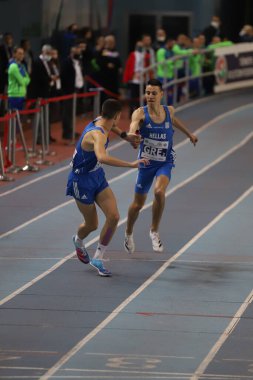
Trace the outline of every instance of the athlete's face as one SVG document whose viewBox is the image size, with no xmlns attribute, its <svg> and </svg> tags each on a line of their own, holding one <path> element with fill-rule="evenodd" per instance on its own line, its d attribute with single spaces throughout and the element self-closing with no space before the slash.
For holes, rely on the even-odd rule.
<svg viewBox="0 0 253 380">
<path fill-rule="evenodd" d="M 148 104 L 160 104 L 161 100 L 163 96 L 163 90 L 162 92 L 159 86 L 157 86 L 147 85 L 145 92 L 145 94 L 146 100 Z"/>
</svg>

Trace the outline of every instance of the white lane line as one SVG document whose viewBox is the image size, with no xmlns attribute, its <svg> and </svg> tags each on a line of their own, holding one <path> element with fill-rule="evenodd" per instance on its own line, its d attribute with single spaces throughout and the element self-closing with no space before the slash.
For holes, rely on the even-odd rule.
<svg viewBox="0 0 253 380">
<path fill-rule="evenodd" d="M 194 134 L 198 134 L 202 132 L 212 125 L 218 122 L 227 117 L 232 116 L 232 115 L 247 109 L 248 108 L 252 109 L 251 108 L 253 107 L 253 103 L 249 103 L 251 104 L 244 105 L 234 109 L 230 111 L 228 111 L 214 118 L 208 122 L 206 123 L 201 127 L 197 129 L 194 133 Z M 183 146 L 190 141 L 188 140 L 190 139 L 185 139 L 174 147 L 176 149 L 177 149 Z"/>
<path fill-rule="evenodd" d="M 183 356 L 164 355 L 149 355 L 135 354 L 117 353 L 110 353 L 92 352 L 85 352 L 85 355 L 98 356 L 111 356 L 116 357 L 118 356 L 136 358 L 156 358 L 154 359 L 161 358 L 182 359 L 188 359 L 192 360 L 196 358 L 195 357 Z"/>
<path fill-rule="evenodd" d="M 37 216 L 18 226 L 0 235 L 0 239 L 1 239 L 14 233 L 18 231 L 23 228 L 27 227 L 27 226 L 56 211 L 57 211 L 63 207 L 67 206 L 72 203 L 74 203 L 74 198 L 70 200 L 65 202 L 51 209 L 45 212 L 40 214 Z M 127 176 L 136 170 L 137 169 L 131 169 L 115 177 L 108 181 L 109 185 Z"/>
<path fill-rule="evenodd" d="M 244 145 L 253 137 L 253 132 L 252 132 L 238 144 L 209 164 L 204 167 L 193 175 L 187 179 L 183 181 L 170 190 L 167 191 L 165 195 L 166 197 L 170 195 L 176 191 L 192 181 L 211 168 Z M 12 293 L 0 301 L 0 306 L 7 302 L 31 286 L 51 273 L 58 268 L 68 260 L 75 256 L 75 252 L 73 252 L 67 256 L 46 271 L 41 274 Z M 99 235 L 96 236 L 88 242 L 87 241 L 86 248 L 98 241 Z M 148 208 L 152 206 L 153 200 L 144 206 L 141 211 L 142 212 Z M 118 227 L 125 223 L 127 219 L 127 216 L 119 221 Z M 121 176 L 125 175 L 123 173 Z"/>
<path fill-rule="evenodd" d="M 49 173 L 42 175 L 41 176 L 27 182 L 14 188 L 2 193 L 0 193 L 0 198 L 4 196 L 8 195 L 19 190 L 31 185 L 42 180 L 58 174 L 67 170 L 71 170 L 69 165 L 70 164 L 66 165 L 61 168 L 54 170 Z M 126 142 L 122 140 L 123 141 L 118 142 L 111 146 L 106 150 L 111 151 L 112 151 L 116 149 L 126 143 Z M 69 159 L 69 163 L 71 161 L 71 159 Z"/>
<path fill-rule="evenodd" d="M 56 211 L 61 208 L 66 206 L 73 202 L 72 198 L 71 200 L 65 202 L 43 213 L 16 227 L 0 235 L 0 239 L 1 239 L 14 233 L 18 231 L 23 228 L 24 228 L 33 223 L 50 214 Z"/>
<path fill-rule="evenodd" d="M 162 274 L 170 265 L 184 253 L 197 241 L 205 234 L 226 215 L 243 201 L 247 197 L 253 192 L 253 185 L 248 190 L 243 193 L 239 198 L 222 211 L 210 222 L 180 249 L 175 255 L 169 259 L 147 280 L 135 291 L 117 307 L 113 310 L 111 314 L 106 318 L 94 329 L 86 336 L 82 339 L 67 353 L 48 371 L 39 380 L 47 380 L 53 375 L 91 340 L 111 322 L 124 308 L 138 296 Z M 229 325 L 230 330 L 238 323 L 238 320 L 248 305 L 243 304 L 240 309 L 240 313 L 237 312 L 235 317 Z M 249 303 L 250 297 L 252 298 L 253 293 L 252 291 L 245 301 L 245 302 Z M 202 372 L 200 366 L 198 369 L 201 376 Z M 198 379 L 199 377 L 196 378 L 192 377 L 192 380 Z M 227 329 L 226 334 L 230 331 Z M 206 368 L 203 364 L 204 370 Z"/>
<path fill-rule="evenodd" d="M 22 224 L 0 235 L 0 239 L 1 239 L 19 230 L 53 212 L 58 210 L 74 201 L 75 200 L 70 200 L 59 205 L 53 208 Z M 229 111 L 217 117 L 206 123 L 195 131 L 195 134 L 199 134 L 205 130 L 213 124 L 225 118 L 243 110 L 248 108 L 252 108 L 253 103 L 247 105 L 241 106 L 231 111 Z M 124 172 L 120 175 L 115 177 L 108 181 L 110 184 L 133 173 L 137 169 L 131 169 Z M 180 148 L 184 145 L 190 143 L 189 139 L 185 139 L 174 147 L 175 150 Z M 115 145 L 119 146 L 126 142 L 122 141 Z M 246 136 L 246 140 L 247 138 L 252 135 L 250 134 Z M 239 149 L 240 144 L 235 146 Z M 232 148 L 233 151 L 237 149 Z"/>
<path fill-rule="evenodd" d="M 66 170 L 69 170 L 69 165 L 67 165 L 63 167 L 46 174 L 40 176 L 40 177 L 36 178 L 14 188 L 2 193 L 0 193 L 0 198 L 4 196 L 8 195 L 19 190 L 31 185 L 37 182 L 50 177 L 60 173 Z M 210 98 L 203 98 L 178 107 L 176 109 L 177 113 L 185 109 L 199 104 L 210 100 Z M 108 151 L 112 151 L 125 144 L 126 144 L 126 141 L 119 141 L 121 142 L 116 143 L 108 148 Z"/>
<path fill-rule="evenodd" d="M 191 376 L 190 380 L 198 380 L 204 373 L 206 369 L 222 346 L 225 342 L 230 336 L 239 322 L 240 322 L 242 316 L 248 307 L 252 302 L 253 298 L 253 288 L 252 290 L 243 302 L 235 314 L 233 318 L 224 331 L 212 348 L 204 359 L 200 364 L 193 375 L 194 376 Z"/>
</svg>

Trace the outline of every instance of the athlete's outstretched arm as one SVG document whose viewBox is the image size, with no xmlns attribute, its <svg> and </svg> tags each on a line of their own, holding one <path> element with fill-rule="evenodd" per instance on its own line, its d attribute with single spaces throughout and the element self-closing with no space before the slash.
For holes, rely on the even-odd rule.
<svg viewBox="0 0 253 380">
<path fill-rule="evenodd" d="M 174 116 L 173 119 L 173 126 L 181 131 L 187 136 L 188 136 L 190 140 L 193 144 L 195 146 L 198 141 L 198 137 L 191 133 L 182 122 L 178 118 Z"/>
<path fill-rule="evenodd" d="M 113 126 L 111 130 L 114 133 L 120 137 L 128 142 L 135 148 L 140 144 L 140 136 L 135 134 L 130 133 L 126 133 L 126 132 L 121 130 L 119 127 L 115 126 Z"/>
<path fill-rule="evenodd" d="M 141 162 L 145 165 L 149 164 L 149 161 L 146 159 L 142 159 L 131 162 L 125 161 L 108 155 L 105 148 L 106 138 L 101 132 L 95 131 L 93 132 L 92 132 L 94 151 L 99 162 L 112 166 L 121 167 L 126 167 L 137 168 Z"/>
</svg>

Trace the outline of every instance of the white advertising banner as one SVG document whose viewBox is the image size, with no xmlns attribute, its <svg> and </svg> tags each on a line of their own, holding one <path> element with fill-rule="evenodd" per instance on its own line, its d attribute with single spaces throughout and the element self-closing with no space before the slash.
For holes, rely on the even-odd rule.
<svg viewBox="0 0 253 380">
<path fill-rule="evenodd" d="M 214 53 L 216 58 L 215 71 L 216 84 L 214 88 L 215 93 L 229 90 L 246 87 L 253 87 L 253 43 L 241 43 L 226 47 L 217 48 Z"/>
</svg>

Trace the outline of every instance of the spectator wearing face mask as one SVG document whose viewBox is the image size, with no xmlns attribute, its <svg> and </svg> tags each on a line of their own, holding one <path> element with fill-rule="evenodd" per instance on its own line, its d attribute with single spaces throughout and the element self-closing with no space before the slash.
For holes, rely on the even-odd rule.
<svg viewBox="0 0 253 380">
<path fill-rule="evenodd" d="M 153 49 L 156 51 L 161 48 L 164 48 L 166 44 L 167 34 L 166 36 L 166 31 L 162 28 L 158 28 L 156 32 L 156 37 L 155 41 L 153 45 Z"/>
<path fill-rule="evenodd" d="M 32 94 L 34 98 L 48 98 L 50 95 L 50 89 L 54 84 L 54 75 L 51 69 L 50 64 L 52 49 L 51 45 L 43 45 L 41 51 L 40 55 L 34 62 L 31 80 L 32 88 Z"/>
<path fill-rule="evenodd" d="M 219 17 L 217 16 L 213 16 L 211 20 L 211 21 L 210 25 L 205 28 L 202 33 L 205 37 L 206 46 L 208 46 L 211 42 L 213 38 L 213 37 L 217 36 L 221 37 L 221 31 L 220 29 L 221 25 L 221 21 Z"/>
<path fill-rule="evenodd" d="M 51 93 L 51 88 L 55 85 L 56 76 L 52 69 L 50 63 L 52 56 L 52 49 L 51 45 L 43 45 L 41 51 L 40 55 L 34 62 L 31 78 L 31 94 L 33 98 L 39 98 L 46 99 L 50 97 Z M 56 140 L 50 135 L 50 142 L 55 142 Z M 41 139 L 38 135 L 38 142 L 39 144 Z"/>
</svg>

